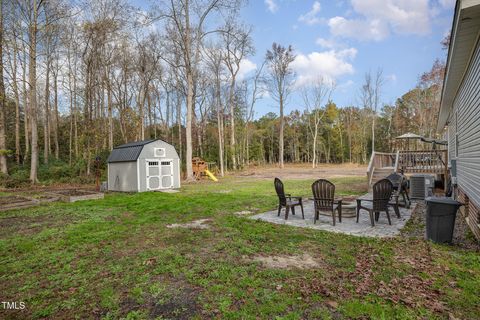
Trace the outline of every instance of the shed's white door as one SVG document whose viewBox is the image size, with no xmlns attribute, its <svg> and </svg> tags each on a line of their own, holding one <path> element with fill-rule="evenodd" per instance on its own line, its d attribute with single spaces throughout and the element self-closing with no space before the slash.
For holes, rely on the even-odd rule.
<svg viewBox="0 0 480 320">
<path fill-rule="evenodd" d="M 173 188 L 173 160 L 161 160 L 163 161 L 155 160 L 150 160 L 146 159 L 146 190 L 155 190 L 162 189 Z"/>
<path fill-rule="evenodd" d="M 161 188 L 173 188 L 174 183 L 173 182 L 173 160 L 162 160 L 161 163 L 161 178 L 160 176 L 161 182 Z"/>
</svg>

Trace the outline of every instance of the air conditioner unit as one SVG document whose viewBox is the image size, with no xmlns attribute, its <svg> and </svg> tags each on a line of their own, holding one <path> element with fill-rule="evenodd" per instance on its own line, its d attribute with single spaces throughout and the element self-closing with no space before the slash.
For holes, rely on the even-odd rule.
<svg viewBox="0 0 480 320">
<path fill-rule="evenodd" d="M 434 186 L 435 184 L 435 180 L 434 176 L 430 175 L 422 175 L 419 174 L 410 176 L 410 198 L 415 199 L 424 199 L 429 196 L 433 195 Z"/>
</svg>

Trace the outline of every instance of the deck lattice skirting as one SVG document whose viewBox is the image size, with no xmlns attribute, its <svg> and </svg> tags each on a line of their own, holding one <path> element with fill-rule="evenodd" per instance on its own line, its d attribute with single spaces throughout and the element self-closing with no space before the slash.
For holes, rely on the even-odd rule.
<svg viewBox="0 0 480 320">
<path fill-rule="evenodd" d="M 460 211 L 465 220 L 477 239 L 480 240 L 480 212 L 479 205 L 470 200 L 466 193 L 461 189 L 463 188 L 458 188 L 458 200 L 464 204 L 460 209 Z"/>
</svg>

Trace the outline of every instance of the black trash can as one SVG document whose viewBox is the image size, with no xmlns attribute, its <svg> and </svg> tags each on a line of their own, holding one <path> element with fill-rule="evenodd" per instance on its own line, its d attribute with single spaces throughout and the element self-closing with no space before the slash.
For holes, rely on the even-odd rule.
<svg viewBox="0 0 480 320">
<path fill-rule="evenodd" d="M 457 210 L 462 204 L 457 201 L 447 197 L 429 197 L 425 200 L 427 204 L 426 221 L 426 229 L 427 239 L 431 240 L 437 243 L 451 243 L 454 229 Z"/>
</svg>

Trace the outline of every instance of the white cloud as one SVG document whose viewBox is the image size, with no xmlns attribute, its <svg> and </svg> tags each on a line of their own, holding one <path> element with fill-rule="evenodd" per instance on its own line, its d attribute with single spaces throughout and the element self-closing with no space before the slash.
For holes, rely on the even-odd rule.
<svg viewBox="0 0 480 320">
<path fill-rule="evenodd" d="M 397 78 L 396 74 L 389 74 L 391 75 L 387 75 L 386 78 L 387 80 L 393 82 L 391 83 L 395 83 L 397 82 Z"/>
<path fill-rule="evenodd" d="M 355 47 L 342 50 L 332 50 L 321 52 L 313 52 L 307 55 L 301 54 L 299 53 L 291 65 L 297 76 L 296 85 L 298 87 L 311 83 L 321 78 L 330 83 L 334 83 L 335 79 L 343 75 L 354 73 L 354 68 L 350 61 L 354 59 L 357 53 Z"/>
<path fill-rule="evenodd" d="M 370 19 L 378 19 L 390 24 L 394 31 L 404 34 L 418 34 L 423 35 L 430 32 L 430 22 L 432 14 L 432 10 L 429 6 L 429 0 L 352 0 L 352 4 L 353 8 L 357 13 L 361 14 Z"/>
<path fill-rule="evenodd" d="M 350 38 L 355 38 L 361 40 L 373 40 L 378 41 L 382 40 L 388 36 L 389 32 L 388 25 L 384 22 L 378 19 L 374 19 L 369 21 L 365 20 L 346 19 L 342 17 L 337 16 L 329 19 L 328 24 L 330 28 L 330 32 L 335 36 L 338 36 Z"/>
<path fill-rule="evenodd" d="M 328 49 L 332 49 L 336 47 L 337 47 L 337 43 L 334 40 L 321 38 L 317 38 L 316 40 L 316 44 L 319 45 L 324 48 Z"/>
<path fill-rule="evenodd" d="M 238 80 L 242 80 L 251 72 L 257 69 L 257 65 L 248 59 L 243 59 L 240 63 L 240 67 L 239 71 L 237 75 Z"/>
<path fill-rule="evenodd" d="M 265 5 L 266 5 L 268 10 L 272 13 L 274 13 L 278 10 L 278 6 L 275 0 L 264 0 Z"/>
<path fill-rule="evenodd" d="M 399 34 L 404 34 L 427 35 L 431 30 L 431 21 L 438 11 L 433 4 L 431 7 L 428 0 L 351 0 L 353 11 L 359 16 L 351 19 L 339 16 L 329 19 L 328 24 L 333 35 L 364 40 L 370 40 L 379 41 L 384 39 L 392 32 Z M 441 6 L 448 6 L 453 0 L 439 0 Z"/>
<path fill-rule="evenodd" d="M 442 8 L 447 9 L 453 9 L 455 6 L 456 0 L 439 0 L 439 2 Z"/>
<path fill-rule="evenodd" d="M 343 93 L 347 93 L 350 88 L 356 83 L 350 79 L 343 83 L 341 83 L 336 86 L 336 90 L 337 90 Z"/>
<path fill-rule="evenodd" d="M 319 1 L 314 1 L 313 5 L 311 10 L 305 14 L 300 16 L 298 19 L 301 22 L 303 22 L 309 25 L 319 24 L 322 20 L 316 15 L 320 12 L 321 9 L 321 5 Z"/>
</svg>

